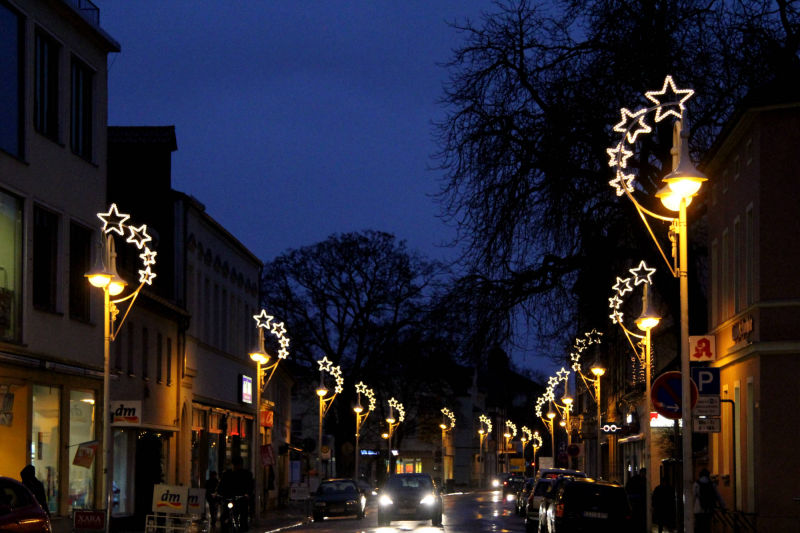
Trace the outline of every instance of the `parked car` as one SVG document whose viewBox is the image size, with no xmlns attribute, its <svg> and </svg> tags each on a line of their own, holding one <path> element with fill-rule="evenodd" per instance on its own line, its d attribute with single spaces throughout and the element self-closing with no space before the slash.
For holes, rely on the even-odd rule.
<svg viewBox="0 0 800 533">
<path fill-rule="evenodd" d="M 536 482 L 533 488 L 529 493 L 523 512 L 525 518 L 526 532 L 529 533 L 537 532 L 539 528 L 539 510 L 545 495 L 551 488 L 555 481 L 553 478 L 540 478 L 534 481 Z"/>
<path fill-rule="evenodd" d="M 502 480 L 502 490 L 504 499 L 509 499 L 509 495 L 514 499 L 517 492 L 524 482 L 524 478 L 522 473 L 514 472 L 506 475 Z"/>
<path fill-rule="evenodd" d="M 409 474 L 394 474 L 390 476 L 379 491 L 378 500 L 378 526 L 388 526 L 392 520 L 426 520 L 430 519 L 433 526 L 440 526 L 442 522 L 442 499 L 440 491 L 429 474 L 421 473 L 411 473 Z"/>
<path fill-rule="evenodd" d="M 516 494 L 516 503 L 515 510 L 517 515 L 524 515 L 528 496 L 536 483 L 536 479 L 531 477 L 526 478 Z"/>
<path fill-rule="evenodd" d="M 12 531 L 16 533 L 51 533 L 52 529 L 49 516 L 36 500 L 32 493 L 23 485 L 15 479 L 0 476 L 0 531 Z"/>
<path fill-rule="evenodd" d="M 360 491 L 356 482 L 350 479 L 326 479 L 320 483 L 313 497 L 313 508 L 312 515 L 314 521 L 322 521 L 324 517 L 353 515 L 360 520 L 365 517 L 366 496 Z"/>
<path fill-rule="evenodd" d="M 538 471 L 537 478 L 555 479 L 562 476 L 581 477 L 588 477 L 586 473 L 582 471 L 570 469 L 560 468 L 543 468 Z"/>
<path fill-rule="evenodd" d="M 618 484 L 586 478 L 572 477 L 562 477 L 556 481 L 540 507 L 539 518 L 539 533 L 556 533 L 590 531 L 594 533 L 628 532 L 633 530 L 632 511 L 624 487 Z"/>
</svg>

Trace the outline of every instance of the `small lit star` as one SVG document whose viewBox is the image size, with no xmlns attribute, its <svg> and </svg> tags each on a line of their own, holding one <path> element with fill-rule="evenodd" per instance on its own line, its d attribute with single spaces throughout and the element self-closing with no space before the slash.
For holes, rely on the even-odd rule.
<svg viewBox="0 0 800 533">
<path fill-rule="evenodd" d="M 155 258 L 158 252 L 151 250 L 146 246 L 144 248 L 144 252 L 138 256 L 142 259 L 144 266 L 153 265 L 156 263 Z"/>
<path fill-rule="evenodd" d="M 112 203 L 108 212 L 106 213 L 98 213 L 97 215 L 103 222 L 103 233 L 106 234 L 111 232 L 115 232 L 124 237 L 124 222 L 131 217 L 127 214 L 120 214 L 115 203 Z"/>
<path fill-rule="evenodd" d="M 557 373 L 557 379 L 560 381 L 567 381 L 570 373 L 570 371 L 562 367 Z"/>
<path fill-rule="evenodd" d="M 617 324 L 621 324 L 622 322 L 623 313 L 618 311 L 613 311 L 615 312 L 611 315 L 608 316 L 611 318 L 612 323 Z"/>
<path fill-rule="evenodd" d="M 679 119 L 681 118 L 681 113 L 671 108 L 664 111 L 665 107 L 677 104 L 680 110 L 684 110 L 684 104 L 695 92 L 691 89 L 677 89 L 677 88 L 672 78 L 669 74 L 665 79 L 661 91 L 649 91 L 645 93 L 646 98 L 658 106 L 654 121 L 659 122 L 668 116 L 672 115 Z"/>
<path fill-rule="evenodd" d="M 609 307 L 610 307 L 615 310 L 619 309 L 619 308 L 623 302 L 621 298 L 616 294 L 614 294 L 614 296 L 610 298 L 609 299 Z"/>
<path fill-rule="evenodd" d="M 143 270 L 138 271 L 140 275 L 139 282 L 144 283 L 150 285 L 152 284 L 152 280 L 156 277 L 155 273 L 151 271 L 150 266 L 148 266 Z"/>
<path fill-rule="evenodd" d="M 607 153 L 609 156 L 609 167 L 619 166 L 621 168 L 627 168 L 627 159 L 633 155 L 633 152 L 625 149 L 622 143 L 620 143 L 615 147 L 606 149 Z"/>
<path fill-rule="evenodd" d="M 624 195 L 626 190 L 629 192 L 633 192 L 634 188 L 632 184 L 635 178 L 635 174 L 626 174 L 618 170 L 614 179 L 610 180 L 608 183 L 615 188 L 616 195 L 620 196 Z"/>
<path fill-rule="evenodd" d="M 269 329 L 270 327 L 270 322 L 275 318 L 272 316 L 267 314 L 267 313 L 263 308 L 260 313 L 256 315 L 252 315 L 255 320 L 258 328 L 262 328 Z"/>
<path fill-rule="evenodd" d="M 652 284 L 651 278 L 657 269 L 653 268 L 649 268 L 644 261 L 641 261 L 638 267 L 629 269 L 629 270 L 634 276 L 634 285 L 638 285 L 643 283 Z"/>
<path fill-rule="evenodd" d="M 145 243 L 151 241 L 152 239 L 147 233 L 146 225 L 143 225 L 137 228 L 133 226 L 128 226 L 130 233 L 129 237 L 126 240 L 126 242 L 135 244 L 138 249 L 142 249 L 145 245 Z"/>
<path fill-rule="evenodd" d="M 644 122 L 645 113 L 646 109 L 642 108 L 633 113 L 626 108 L 621 108 L 621 121 L 613 127 L 613 131 L 620 133 L 626 133 L 627 143 L 634 144 L 637 137 L 641 134 L 651 133 L 652 129 Z M 632 129 L 636 123 L 638 123 L 637 129 Z M 633 119 L 632 123 L 629 119 Z"/>
<path fill-rule="evenodd" d="M 628 292 L 632 291 L 633 289 L 630 284 L 630 278 L 623 279 L 617 276 L 615 285 L 611 288 L 618 292 L 616 293 L 621 296 Z"/>
<path fill-rule="evenodd" d="M 283 321 L 278 323 L 273 323 L 271 326 L 271 332 L 275 335 L 279 337 L 281 337 L 285 335 L 286 331 Z"/>
<path fill-rule="evenodd" d="M 290 344 L 290 340 L 288 337 L 282 336 L 281 336 L 278 341 L 281 347 L 284 348 L 288 348 L 289 344 Z"/>
<path fill-rule="evenodd" d="M 281 359 L 285 359 L 288 357 L 289 353 L 289 351 L 285 348 L 280 348 L 278 351 L 278 358 Z"/>
</svg>

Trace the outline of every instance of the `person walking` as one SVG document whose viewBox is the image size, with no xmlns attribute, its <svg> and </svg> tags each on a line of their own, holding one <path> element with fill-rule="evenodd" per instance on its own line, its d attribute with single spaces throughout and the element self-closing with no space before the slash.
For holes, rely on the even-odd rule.
<svg viewBox="0 0 800 533">
<path fill-rule="evenodd" d="M 724 509 L 724 503 L 715 485 L 710 478 L 710 472 L 704 468 L 699 473 L 698 479 L 693 486 L 695 521 L 695 533 L 710 533 L 712 528 L 713 515 L 716 508 L 719 507 Z"/>
<path fill-rule="evenodd" d="M 205 486 L 205 496 L 209 509 L 209 524 L 211 528 L 216 528 L 217 514 L 218 516 L 219 497 L 217 493 L 219 484 L 219 479 L 216 471 L 211 471 Z"/>
<path fill-rule="evenodd" d="M 20 473 L 22 484 L 28 488 L 34 496 L 36 500 L 48 516 L 50 515 L 46 494 L 43 483 L 36 478 L 34 465 L 29 464 L 22 469 Z"/>
<path fill-rule="evenodd" d="M 662 477 L 660 484 L 653 490 L 652 499 L 653 521 L 658 527 L 658 533 L 663 533 L 664 529 L 668 531 L 673 531 L 675 524 L 675 491 L 668 479 Z"/>
</svg>

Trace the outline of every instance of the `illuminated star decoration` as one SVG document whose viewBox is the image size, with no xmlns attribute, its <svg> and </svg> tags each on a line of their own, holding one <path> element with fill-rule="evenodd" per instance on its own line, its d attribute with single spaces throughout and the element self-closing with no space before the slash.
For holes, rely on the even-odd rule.
<svg viewBox="0 0 800 533">
<path fill-rule="evenodd" d="M 330 372 L 331 367 L 333 363 L 329 360 L 328 360 L 327 356 L 324 356 L 323 359 L 317 361 L 317 363 L 319 367 L 320 372 Z"/>
<path fill-rule="evenodd" d="M 486 430 L 486 434 L 491 433 L 492 429 L 492 425 L 491 421 L 486 415 L 482 414 L 479 417 L 479 421 L 484 424 L 486 425 L 487 429 Z"/>
<path fill-rule="evenodd" d="M 569 377 L 570 371 L 562 367 L 556 374 L 558 380 L 561 381 L 567 382 Z"/>
<path fill-rule="evenodd" d="M 509 431 L 510 430 L 512 440 L 517 434 L 517 427 L 511 420 L 507 420 L 506 423 L 506 427 Z"/>
<path fill-rule="evenodd" d="M 257 328 L 261 328 L 268 329 L 270 328 L 270 322 L 275 318 L 267 314 L 266 310 L 262 309 L 260 313 L 256 315 L 252 315 L 257 324 Z"/>
<path fill-rule="evenodd" d="M 521 428 L 521 432 L 522 432 L 526 441 L 531 441 L 533 437 L 533 434 L 531 430 L 526 426 L 522 426 Z"/>
<path fill-rule="evenodd" d="M 607 182 L 615 188 L 617 196 L 622 196 L 626 190 L 631 193 L 634 190 L 633 183 L 635 176 L 634 174 L 626 174 L 617 169 L 615 178 Z"/>
<path fill-rule="evenodd" d="M 103 227 L 102 230 L 105 235 L 111 232 L 115 232 L 124 237 L 124 222 L 131 217 L 127 214 L 123 214 L 119 213 L 116 203 L 112 203 L 108 212 L 106 213 L 98 213 L 97 215 L 103 223 Z"/>
<path fill-rule="evenodd" d="M 626 133 L 626 139 L 629 144 L 634 144 L 637 137 L 641 134 L 645 134 L 649 133 L 653 130 L 644 122 L 644 118 L 646 109 L 642 108 L 633 113 L 626 108 L 621 108 L 621 121 L 613 127 L 613 131 L 620 133 Z M 632 129 L 635 122 L 638 127 Z M 628 119 L 634 119 L 632 122 Z"/>
<path fill-rule="evenodd" d="M 627 161 L 633 154 L 633 152 L 625 149 L 623 143 L 619 143 L 616 147 L 608 148 L 606 150 L 609 157 L 609 166 L 613 167 L 617 166 L 621 168 L 627 168 Z"/>
<path fill-rule="evenodd" d="M 129 243 L 135 244 L 139 250 L 143 250 L 139 257 L 142 261 L 142 269 L 138 270 L 140 287 L 145 284 L 152 285 L 152 282 L 156 275 L 152 268 L 156 263 L 156 257 L 157 253 L 144 244 L 152 240 L 147 233 L 146 224 L 137 228 L 126 224 L 130 217 L 128 214 L 120 213 L 116 204 L 112 203 L 109 208 L 108 212 L 102 213 L 97 213 L 98 218 L 103 222 L 102 234 L 107 235 L 113 232 L 124 237 L 126 227 L 130 234 L 126 240 Z"/>
<path fill-rule="evenodd" d="M 369 400 L 368 411 L 373 411 L 375 408 L 375 398 L 374 391 L 366 386 L 366 385 L 363 381 L 356 384 L 355 389 L 358 394 L 365 394 Z"/>
<path fill-rule="evenodd" d="M 534 433 L 533 438 L 533 446 L 536 448 L 541 448 L 543 443 L 543 441 L 538 432 L 538 431 Z"/>
<path fill-rule="evenodd" d="M 441 411 L 442 412 L 444 416 L 448 417 L 450 420 L 450 424 L 448 429 L 452 430 L 455 426 L 455 416 L 453 412 L 449 409 L 447 407 L 443 407 Z"/>
<path fill-rule="evenodd" d="M 403 423 L 405 415 L 404 405 L 398 401 L 393 397 L 388 401 L 388 402 L 391 407 L 398 411 L 399 415 L 398 416 L 398 421 Z"/>
<path fill-rule="evenodd" d="M 634 285 L 638 285 L 642 283 L 646 283 L 652 285 L 651 279 L 656 270 L 655 268 L 650 268 L 646 265 L 645 261 L 642 260 L 638 266 L 639 267 L 628 269 L 634 276 Z"/>
<path fill-rule="evenodd" d="M 684 103 L 693 96 L 694 92 L 692 89 L 678 89 L 670 75 L 665 78 L 661 91 L 649 91 L 645 93 L 645 97 L 657 106 L 655 121 L 659 122 L 671 114 L 680 120 L 682 118 L 680 112 L 685 108 Z M 678 111 L 668 106 L 675 106 L 677 103 Z"/>
<path fill-rule="evenodd" d="M 153 239 L 147 234 L 147 229 L 145 224 L 139 227 L 129 226 L 128 227 L 130 234 L 126 240 L 126 242 L 132 243 L 136 245 L 140 249 L 144 248 L 146 243 Z"/>
<path fill-rule="evenodd" d="M 268 315 L 266 310 L 262 309 L 259 314 L 253 316 L 258 328 L 262 328 L 272 334 L 276 338 L 280 348 L 278 351 L 278 359 L 286 359 L 290 353 L 288 349 L 291 340 L 286 335 L 286 329 L 283 322 L 273 322 L 274 316 Z"/>
<path fill-rule="evenodd" d="M 628 292 L 631 292 L 633 289 L 630 284 L 630 278 L 624 278 L 616 277 L 616 282 L 612 288 L 616 291 L 619 296 L 621 296 Z"/>
</svg>

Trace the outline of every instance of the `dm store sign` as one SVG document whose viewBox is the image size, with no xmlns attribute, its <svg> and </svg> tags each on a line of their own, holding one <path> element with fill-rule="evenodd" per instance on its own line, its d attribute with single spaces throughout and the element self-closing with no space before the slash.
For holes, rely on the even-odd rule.
<svg viewBox="0 0 800 533">
<path fill-rule="evenodd" d="M 111 404 L 112 425 L 117 426 L 137 426 L 141 425 L 142 419 L 142 401 L 119 401 Z"/>
<path fill-rule="evenodd" d="M 155 513 L 180 514 L 186 514 L 188 498 L 189 487 L 178 486 L 162 484 L 156 484 L 154 488 L 152 506 L 152 511 Z"/>
</svg>

